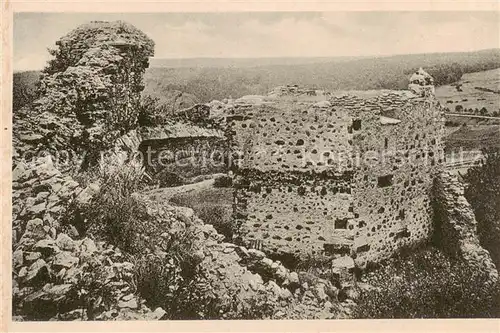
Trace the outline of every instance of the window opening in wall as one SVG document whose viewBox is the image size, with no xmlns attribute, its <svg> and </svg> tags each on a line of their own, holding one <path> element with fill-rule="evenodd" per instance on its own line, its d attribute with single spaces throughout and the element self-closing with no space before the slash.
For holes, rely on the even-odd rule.
<svg viewBox="0 0 500 333">
<path fill-rule="evenodd" d="M 361 129 L 361 119 L 355 119 L 354 121 L 353 119 L 352 128 L 353 130 L 357 130 L 356 131 Z"/>
<path fill-rule="evenodd" d="M 404 229 L 395 234 L 395 239 L 405 238 L 410 237 L 411 233 L 406 229 L 408 228 L 404 228 Z"/>
<path fill-rule="evenodd" d="M 405 210 L 403 209 L 402 208 L 399 212 L 398 216 L 400 220 L 404 220 L 405 218 Z"/>
<path fill-rule="evenodd" d="M 384 148 L 388 148 L 388 138 L 385 138 L 384 141 Z"/>
<path fill-rule="evenodd" d="M 335 222 L 335 226 L 334 224 L 335 229 L 347 229 L 347 225 L 348 219 L 346 218 L 342 219 L 336 219 Z"/>
<path fill-rule="evenodd" d="M 393 179 L 393 175 L 384 175 L 386 176 L 382 176 L 378 177 L 378 187 L 387 187 L 392 185 Z"/>
<path fill-rule="evenodd" d="M 366 244 L 364 245 L 363 245 L 357 248 L 356 251 L 358 253 L 368 252 L 370 249 L 370 245 Z"/>
<path fill-rule="evenodd" d="M 341 255 L 346 255 L 350 254 L 351 250 L 350 246 L 346 244 L 323 244 L 323 248 L 325 253 L 330 255 L 334 254 Z"/>
</svg>

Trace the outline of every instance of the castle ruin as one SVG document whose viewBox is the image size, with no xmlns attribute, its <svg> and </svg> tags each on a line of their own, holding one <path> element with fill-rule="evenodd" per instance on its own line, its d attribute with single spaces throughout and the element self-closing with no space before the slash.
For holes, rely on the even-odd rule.
<svg viewBox="0 0 500 333">
<path fill-rule="evenodd" d="M 294 86 L 279 88 L 258 103 L 234 106 L 227 118 L 234 149 L 239 150 L 239 158 L 233 170 L 235 179 L 234 210 L 239 240 L 247 246 L 259 248 L 270 254 L 290 255 L 300 258 L 324 255 L 334 258 L 352 258 L 359 268 L 389 256 L 399 248 L 415 244 L 430 238 L 433 229 L 430 193 L 434 176 L 441 170 L 443 149 L 442 137 L 444 125 L 441 109 L 433 94 L 432 77 L 420 69 L 410 81 L 409 91 L 370 91 L 329 94 L 301 89 Z"/>
</svg>

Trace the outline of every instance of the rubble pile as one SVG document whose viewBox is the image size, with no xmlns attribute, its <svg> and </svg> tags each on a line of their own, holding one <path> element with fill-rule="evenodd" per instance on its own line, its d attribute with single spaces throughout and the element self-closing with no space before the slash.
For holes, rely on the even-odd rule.
<svg viewBox="0 0 500 333">
<path fill-rule="evenodd" d="M 160 319 L 163 315 L 163 309 L 158 309 L 154 312 L 146 307 L 143 300 L 136 296 L 133 278 L 133 266 L 120 250 L 102 242 L 97 243 L 87 237 L 81 236 L 79 230 L 73 225 L 63 225 L 64 217 L 69 206 L 76 202 L 83 203 L 88 202 L 97 189 L 93 186 L 83 189 L 69 176 L 63 176 L 53 165 L 50 158 L 41 158 L 31 164 L 19 163 L 13 171 L 13 305 L 14 320 L 54 320 L 147 319 Z"/>
</svg>

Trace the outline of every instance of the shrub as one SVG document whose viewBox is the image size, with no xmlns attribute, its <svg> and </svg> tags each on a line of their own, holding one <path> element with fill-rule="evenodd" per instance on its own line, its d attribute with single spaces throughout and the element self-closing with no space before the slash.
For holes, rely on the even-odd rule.
<svg viewBox="0 0 500 333">
<path fill-rule="evenodd" d="M 475 317 L 494 317 L 499 316 L 499 288 L 489 290 L 483 286 L 488 279 L 486 274 L 475 270 L 464 262 L 452 261 L 436 249 L 420 250 L 412 254 L 402 254 L 378 270 L 367 274 L 367 281 L 378 289 L 362 293 L 355 312 L 355 317 L 360 318 L 452 318 Z"/>
<path fill-rule="evenodd" d="M 148 217 L 144 203 L 132 195 L 143 187 L 143 182 L 144 170 L 140 164 L 135 162 L 131 162 L 123 165 L 117 164 L 117 165 L 101 163 L 94 172 L 93 178 L 97 179 L 100 189 L 93 197 L 89 204 L 82 208 L 81 214 L 87 220 L 86 231 L 98 238 L 104 239 L 108 242 L 130 253 L 135 253 L 144 247 L 141 243 L 139 236 L 139 232 L 146 228 Z"/>
<path fill-rule="evenodd" d="M 220 176 L 215 178 L 214 181 L 214 187 L 231 187 L 232 185 L 232 179 L 230 176 L 224 175 L 225 176 Z"/>
<path fill-rule="evenodd" d="M 134 263 L 136 269 L 135 276 L 139 294 L 153 307 L 161 306 L 167 312 L 166 319 L 213 319 L 217 317 L 213 312 L 215 307 L 213 301 L 215 297 L 208 285 L 203 273 L 198 265 L 199 261 L 185 245 L 190 244 L 189 239 L 185 239 L 181 242 L 176 242 L 177 248 L 171 248 L 162 255 L 154 254 L 137 257 Z"/>
<path fill-rule="evenodd" d="M 138 124 L 141 126 L 155 126 L 162 125 L 168 123 L 172 116 L 169 110 L 168 106 L 160 103 L 158 98 L 147 95 L 142 98 L 139 110 L 138 119 Z"/>
</svg>

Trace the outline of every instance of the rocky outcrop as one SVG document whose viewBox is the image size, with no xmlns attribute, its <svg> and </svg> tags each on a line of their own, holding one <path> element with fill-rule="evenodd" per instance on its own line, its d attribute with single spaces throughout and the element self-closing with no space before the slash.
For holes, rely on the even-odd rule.
<svg viewBox="0 0 500 333">
<path fill-rule="evenodd" d="M 57 48 L 51 52 L 54 57 L 45 69 L 40 80 L 38 90 L 39 97 L 33 104 L 33 109 L 21 111 L 14 116 L 14 131 L 16 152 L 18 156 L 42 149 L 50 151 L 68 150 L 83 151 L 96 151 L 109 148 L 118 136 L 135 126 L 139 109 L 141 92 L 144 88 L 142 78 L 145 70 L 148 66 L 148 57 L 153 55 L 154 43 L 146 35 L 129 24 L 121 21 L 113 22 L 104 22 L 98 21 L 80 26 L 56 42 Z"/>
<path fill-rule="evenodd" d="M 83 189 L 69 176 L 63 176 L 54 166 L 50 158 L 41 158 L 32 163 L 19 163 L 13 171 L 13 288 L 14 320 L 28 319 L 46 320 L 50 319 L 71 320 L 104 319 L 108 320 L 131 319 L 160 319 L 164 313 L 161 308 L 153 312 L 144 305 L 144 301 L 135 295 L 135 286 L 133 278 L 133 264 L 129 262 L 119 249 L 101 242 L 96 243 L 90 238 L 81 236 L 77 227 L 63 223 L 69 206 L 77 202 L 81 204 L 88 202 L 97 189 L 93 186 Z"/>
<path fill-rule="evenodd" d="M 498 280 L 498 272 L 495 265 L 492 260 L 488 251 L 481 247 L 477 234 L 477 223 L 472 208 L 464 196 L 464 185 L 458 180 L 457 176 L 448 172 L 443 172 L 434 180 L 434 211 L 436 227 L 435 235 L 436 243 L 452 256 L 460 257 L 479 270 L 486 272 L 489 276 L 489 281 L 493 286 Z"/>
</svg>

